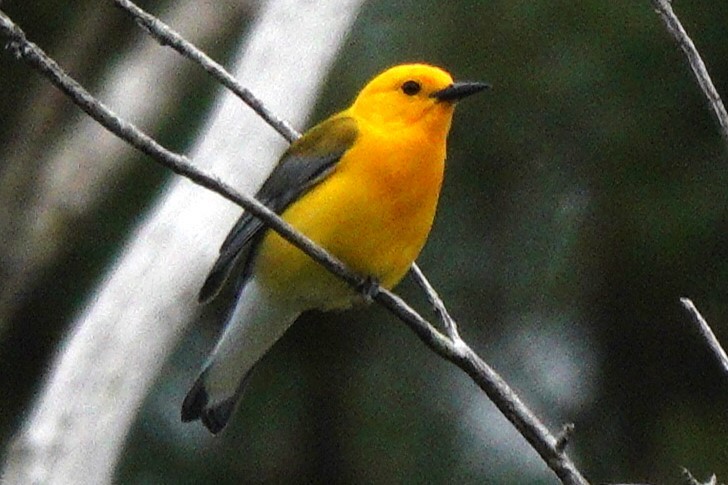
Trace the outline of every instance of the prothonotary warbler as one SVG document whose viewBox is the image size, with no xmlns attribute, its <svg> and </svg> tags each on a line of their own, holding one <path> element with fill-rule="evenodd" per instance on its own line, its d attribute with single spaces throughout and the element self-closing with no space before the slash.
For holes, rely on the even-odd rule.
<svg viewBox="0 0 728 485">
<path fill-rule="evenodd" d="M 352 269 L 390 289 L 402 279 L 422 249 L 432 225 L 443 177 L 447 138 L 456 102 L 488 87 L 480 82 L 455 82 L 447 72 L 426 64 L 407 64 L 385 70 L 365 86 L 350 107 L 315 126 L 289 147 L 257 194 L 258 199 L 307 236 L 333 254 Z M 252 216 L 244 212 L 223 243 L 218 257 L 198 297 L 204 302 L 214 297 L 232 273 L 237 299 L 223 333 L 203 369 L 184 400 L 181 415 L 184 422 L 200 419 L 210 432 L 219 433 L 229 421 L 253 367 L 303 312 L 310 309 L 342 309 L 351 306 L 359 297 L 356 291 L 334 276 Z"/>
</svg>

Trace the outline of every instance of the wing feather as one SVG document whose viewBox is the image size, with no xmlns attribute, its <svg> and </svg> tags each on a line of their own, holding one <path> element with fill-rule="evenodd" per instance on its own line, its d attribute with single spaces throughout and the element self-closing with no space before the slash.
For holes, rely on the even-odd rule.
<svg viewBox="0 0 728 485">
<path fill-rule="evenodd" d="M 357 135 L 357 128 L 355 120 L 346 116 L 340 115 L 331 118 L 314 127 L 289 147 L 256 195 L 256 199 L 278 214 L 282 213 L 288 206 L 330 175 L 345 152 L 353 145 Z M 199 293 L 199 300 L 204 303 L 215 297 L 228 278 L 235 266 L 242 265 L 243 269 L 237 283 L 241 289 L 250 274 L 256 248 L 266 231 L 264 223 L 249 213 L 244 212 L 233 227 L 221 246 L 219 255 Z"/>
</svg>

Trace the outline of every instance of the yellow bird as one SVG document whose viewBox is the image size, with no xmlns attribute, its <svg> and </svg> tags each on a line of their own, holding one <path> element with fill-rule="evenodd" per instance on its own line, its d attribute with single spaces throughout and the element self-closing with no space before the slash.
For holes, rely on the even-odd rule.
<svg viewBox="0 0 728 485">
<path fill-rule="evenodd" d="M 290 146 L 257 194 L 257 199 L 364 277 L 374 279 L 389 290 L 403 278 L 422 249 L 432 226 L 443 177 L 447 138 L 456 102 L 489 86 L 478 82 L 455 82 L 446 71 L 426 64 L 407 64 L 387 69 L 366 85 L 349 108 L 316 125 Z M 360 299 L 356 292 L 251 215 L 244 212 L 223 243 L 218 258 L 198 295 L 202 303 L 214 297 L 233 271 L 240 274 L 235 278 L 237 301 L 223 333 L 203 369 L 182 403 L 182 421 L 201 420 L 212 434 L 221 431 L 229 421 L 253 367 L 303 312 L 312 309 L 344 309 Z"/>
</svg>

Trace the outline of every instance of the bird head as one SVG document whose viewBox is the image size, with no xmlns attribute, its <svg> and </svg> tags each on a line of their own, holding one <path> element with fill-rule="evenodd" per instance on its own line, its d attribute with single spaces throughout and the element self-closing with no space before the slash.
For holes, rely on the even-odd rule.
<svg viewBox="0 0 728 485">
<path fill-rule="evenodd" d="M 425 129 L 438 131 L 446 135 L 449 129 L 455 103 L 461 99 L 489 87 L 487 84 L 478 82 L 454 82 L 450 74 L 439 68 L 424 64 L 406 64 L 393 67 L 379 74 L 363 88 L 350 109 L 358 118 L 370 121 L 386 129 L 397 129 L 402 126 L 420 126 Z"/>
</svg>

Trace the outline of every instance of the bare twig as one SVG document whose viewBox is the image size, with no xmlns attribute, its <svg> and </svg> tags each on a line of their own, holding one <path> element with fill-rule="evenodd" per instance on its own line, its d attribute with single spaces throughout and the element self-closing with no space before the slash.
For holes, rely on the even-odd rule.
<svg viewBox="0 0 728 485">
<path fill-rule="evenodd" d="M 10 39 L 7 47 L 13 52 L 18 59 L 22 59 L 48 77 L 59 89 L 65 93 L 84 111 L 102 125 L 133 146 L 174 172 L 187 178 L 199 185 L 215 192 L 252 213 L 333 273 L 355 287 L 362 286 L 365 280 L 347 269 L 343 263 L 316 245 L 305 236 L 299 233 L 289 224 L 265 206 L 253 198 L 240 193 L 222 180 L 195 167 L 187 157 L 171 152 L 139 130 L 132 124 L 121 119 L 107 107 L 98 101 L 80 85 L 68 75 L 36 45 L 27 40 L 23 32 L 6 16 L 0 11 L 0 32 Z"/>
<path fill-rule="evenodd" d="M 692 301 L 688 298 L 683 297 L 679 299 L 683 306 L 690 314 L 697 326 L 701 334 L 716 357 L 724 372 L 728 375 L 728 356 L 708 324 L 696 307 Z"/>
<path fill-rule="evenodd" d="M 574 423 L 567 423 L 562 426 L 561 432 L 557 435 L 557 439 L 556 448 L 562 451 L 565 450 L 575 430 L 575 426 Z"/>
<path fill-rule="evenodd" d="M 444 325 L 449 338 L 455 343 L 462 340 L 458 332 L 457 324 L 448 312 L 444 302 L 434 288 L 427 279 L 419 267 L 415 264 L 413 264 L 411 271 L 414 278 L 417 283 L 425 292 L 429 301 L 439 316 Z"/>
<path fill-rule="evenodd" d="M 682 470 L 686 485 L 717 485 L 717 478 L 715 474 L 711 475 L 707 482 L 701 482 L 694 477 L 688 469 L 684 468 Z"/>
<path fill-rule="evenodd" d="M 194 167 L 186 157 L 170 152 L 129 123 L 120 119 L 110 110 L 96 100 L 77 83 L 61 70 L 59 66 L 34 44 L 28 41 L 22 30 L 0 11 L 0 34 L 9 40 L 8 47 L 10 51 L 46 76 L 88 114 L 108 129 L 169 169 L 245 208 L 330 271 L 357 289 L 363 286 L 363 279 L 345 267 L 343 263 L 299 233 L 274 213 L 254 199 L 239 193 L 232 187 L 212 176 Z M 557 440 L 497 373 L 491 368 L 466 344 L 461 340 L 456 344 L 438 331 L 398 296 L 384 288 L 375 288 L 373 298 L 407 324 L 427 346 L 465 371 L 490 398 L 526 439 L 562 481 L 567 484 L 584 484 L 588 483 L 568 456 L 557 447 Z"/>
<path fill-rule="evenodd" d="M 285 121 L 274 115 L 255 95 L 242 85 L 220 65 L 185 39 L 159 19 L 149 14 L 128 0 L 113 0 L 117 5 L 128 14 L 154 38 L 161 44 L 172 47 L 178 52 L 201 66 L 235 94 L 255 111 L 271 126 L 287 140 L 291 142 L 300 137 L 299 133 Z"/>
<path fill-rule="evenodd" d="M 720 126 L 720 132 L 726 143 L 728 143 L 728 114 L 722 101 L 708 73 L 705 65 L 697 49 L 676 15 L 673 10 L 669 0 L 652 0 L 653 6 L 662 19 L 668 31 L 677 42 L 685 54 L 698 83 L 709 103 L 715 115 Z"/>
</svg>

